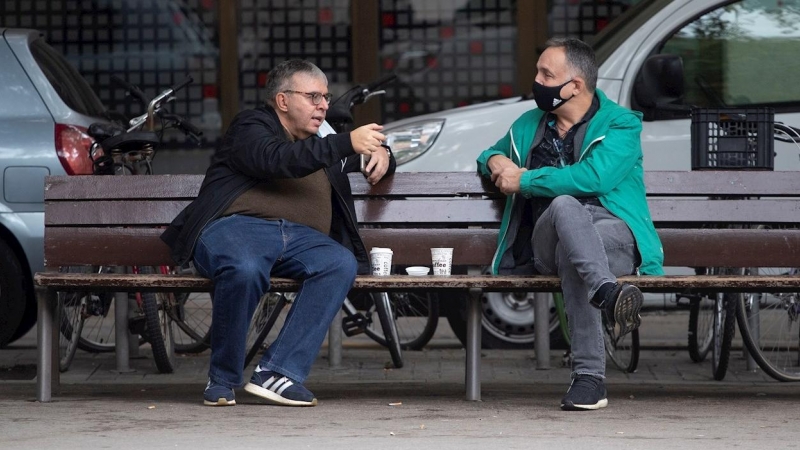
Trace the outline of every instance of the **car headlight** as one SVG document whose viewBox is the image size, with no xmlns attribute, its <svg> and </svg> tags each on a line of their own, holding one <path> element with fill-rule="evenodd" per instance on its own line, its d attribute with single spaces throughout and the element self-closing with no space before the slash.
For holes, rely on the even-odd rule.
<svg viewBox="0 0 800 450">
<path fill-rule="evenodd" d="M 444 119 L 436 119 L 416 122 L 397 128 L 392 129 L 384 133 L 387 138 L 386 143 L 392 149 L 397 165 L 406 163 L 418 157 L 427 151 L 432 146 L 442 129 L 445 121 Z"/>
</svg>

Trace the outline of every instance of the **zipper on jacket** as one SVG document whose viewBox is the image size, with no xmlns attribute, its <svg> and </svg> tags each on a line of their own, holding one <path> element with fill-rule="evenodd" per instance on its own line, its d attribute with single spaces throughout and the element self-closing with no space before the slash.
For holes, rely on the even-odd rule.
<svg viewBox="0 0 800 450">
<path fill-rule="evenodd" d="M 347 211 L 347 215 L 351 225 L 355 231 L 355 235 L 363 250 L 366 254 L 366 248 L 358 230 L 358 226 L 357 222 L 353 216 L 351 211 L 348 205 L 343 196 L 336 185 L 337 183 L 332 182 L 330 173 L 328 172 L 329 168 L 324 168 L 325 172 L 333 189 L 337 196 L 344 209 Z M 346 173 L 342 172 L 343 176 L 347 177 Z M 368 260 L 368 254 L 367 257 Z"/>
<path fill-rule="evenodd" d="M 605 135 L 604 135 L 597 138 L 590 142 L 582 152 L 579 157 L 578 161 L 581 161 L 585 155 L 594 144 L 605 139 Z"/>
</svg>

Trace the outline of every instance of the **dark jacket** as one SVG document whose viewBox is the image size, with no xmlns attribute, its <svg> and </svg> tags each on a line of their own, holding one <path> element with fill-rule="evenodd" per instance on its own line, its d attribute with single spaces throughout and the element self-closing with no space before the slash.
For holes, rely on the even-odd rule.
<svg viewBox="0 0 800 450">
<path fill-rule="evenodd" d="M 223 138 L 220 148 L 213 156 L 197 198 L 179 214 L 161 236 L 162 240 L 170 246 L 173 259 L 180 265 L 184 265 L 192 259 L 195 244 L 200 233 L 207 224 L 221 215 L 238 196 L 261 181 L 278 178 L 292 178 L 303 177 L 324 168 L 332 188 L 332 220 L 329 236 L 353 252 L 359 262 L 359 273 L 368 273 L 368 253 L 358 233 L 357 222 L 352 195 L 347 173 L 359 171 L 359 158 L 353 149 L 348 133 L 332 135 L 322 138 L 315 136 L 293 142 L 289 141 L 275 111 L 269 105 L 241 112 L 234 119 Z M 390 156 L 390 165 L 387 175 L 393 174 L 396 166 L 394 158 Z"/>
</svg>

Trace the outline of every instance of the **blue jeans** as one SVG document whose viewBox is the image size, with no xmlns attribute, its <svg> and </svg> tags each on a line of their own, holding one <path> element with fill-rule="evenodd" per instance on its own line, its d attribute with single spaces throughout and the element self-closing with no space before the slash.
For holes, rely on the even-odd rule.
<svg viewBox="0 0 800 450">
<path fill-rule="evenodd" d="M 300 383 L 304 382 L 316 357 L 331 322 L 340 308 L 355 278 L 357 267 L 356 259 L 350 251 L 329 237 L 309 227 L 284 220 L 266 220 L 247 216 L 233 215 L 215 220 L 206 226 L 200 235 L 194 252 L 194 263 L 200 274 L 211 279 L 214 284 L 211 335 L 211 355 L 209 377 L 212 381 L 231 388 L 242 387 L 247 329 L 259 300 L 270 287 L 270 276 L 285 277 L 303 281 L 278 337 L 268 348 L 260 362 L 261 366 L 289 377 Z"/>
<path fill-rule="evenodd" d="M 555 198 L 535 224 L 532 240 L 535 267 L 542 274 L 556 274 L 560 276 L 569 326 L 571 349 L 573 357 L 572 376 L 584 374 L 605 378 L 605 358 L 604 333 L 599 309 L 592 307 L 589 301 L 603 283 L 616 281 L 616 276 L 634 274 L 638 254 L 633 236 L 626 223 L 602 207 L 582 204 L 572 196 L 560 196 Z"/>
</svg>

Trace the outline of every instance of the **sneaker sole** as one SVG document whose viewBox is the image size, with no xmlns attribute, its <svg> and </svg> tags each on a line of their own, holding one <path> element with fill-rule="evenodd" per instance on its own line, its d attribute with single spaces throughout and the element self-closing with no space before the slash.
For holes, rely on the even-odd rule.
<svg viewBox="0 0 800 450">
<path fill-rule="evenodd" d="M 207 400 L 204 399 L 204 405 L 207 406 L 233 406 L 237 405 L 235 400 L 230 400 L 230 401 L 226 399 L 221 397 L 215 402 Z"/>
<path fill-rule="evenodd" d="M 244 388 L 244 390 L 265 400 L 271 403 L 284 406 L 317 406 L 317 399 L 315 398 L 311 401 L 300 401 L 288 399 L 279 395 L 275 392 L 271 391 L 252 383 L 248 383 Z"/>
<path fill-rule="evenodd" d="M 619 336 L 622 336 L 638 328 L 641 324 L 641 317 L 639 313 L 643 303 L 643 294 L 639 289 L 631 285 L 625 285 L 620 293 L 614 309 L 614 322 L 620 326 Z"/>
<path fill-rule="evenodd" d="M 563 404 L 561 405 L 561 409 L 567 411 L 579 411 L 596 410 L 607 407 L 608 403 L 608 399 L 603 399 L 595 404 L 591 405 L 585 405 Z"/>
</svg>

